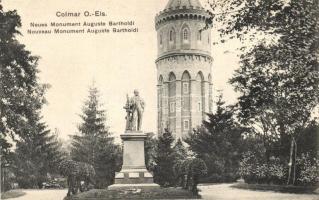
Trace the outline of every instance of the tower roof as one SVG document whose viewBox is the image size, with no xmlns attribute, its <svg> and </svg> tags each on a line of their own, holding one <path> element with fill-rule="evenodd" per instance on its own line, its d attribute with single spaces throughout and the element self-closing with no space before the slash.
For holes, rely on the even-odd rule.
<svg viewBox="0 0 319 200">
<path fill-rule="evenodd" d="M 196 8 L 199 7 L 197 8 L 202 8 L 202 6 L 199 0 L 169 0 L 169 1 L 166 7 L 165 8 L 165 9 L 169 9 L 169 8 L 173 9 L 181 7 L 191 8 L 190 7 Z"/>
</svg>

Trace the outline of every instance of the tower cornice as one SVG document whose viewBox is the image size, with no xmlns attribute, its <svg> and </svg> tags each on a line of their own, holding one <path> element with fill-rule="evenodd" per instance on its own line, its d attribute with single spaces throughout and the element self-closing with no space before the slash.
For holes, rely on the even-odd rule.
<svg viewBox="0 0 319 200">
<path fill-rule="evenodd" d="M 157 63 L 163 60 L 168 59 L 172 59 L 181 57 L 186 58 L 194 59 L 198 58 L 200 59 L 202 58 L 206 60 L 210 63 L 214 62 L 213 61 L 213 58 L 211 56 L 204 53 L 190 53 L 182 52 L 184 53 L 179 53 L 175 52 L 177 53 L 170 53 L 163 55 L 156 59 L 155 63 Z"/>
<path fill-rule="evenodd" d="M 191 8 L 188 8 L 184 6 L 183 8 L 178 8 L 174 9 L 170 8 L 160 12 L 160 13 L 156 15 L 155 20 L 155 25 L 156 31 L 160 26 L 160 25 L 168 21 L 175 20 L 183 19 L 202 20 L 204 21 L 210 17 L 208 13 L 206 12 L 204 8 L 200 7 L 197 7 L 195 8 L 191 6 Z"/>
</svg>

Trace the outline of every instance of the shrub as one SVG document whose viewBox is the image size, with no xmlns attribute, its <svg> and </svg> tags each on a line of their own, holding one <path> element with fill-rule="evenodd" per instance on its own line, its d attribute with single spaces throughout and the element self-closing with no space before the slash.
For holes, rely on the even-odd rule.
<svg viewBox="0 0 319 200">
<path fill-rule="evenodd" d="M 205 163 L 202 159 L 194 158 L 196 159 L 188 159 L 182 162 L 174 164 L 174 174 L 177 179 L 178 179 L 177 184 L 178 182 L 177 186 L 181 186 L 182 188 L 187 189 L 193 192 L 194 195 L 198 195 L 198 191 L 197 186 L 199 182 L 199 178 L 207 174 L 207 167 Z"/>
<path fill-rule="evenodd" d="M 269 173 L 268 174 L 269 178 L 268 183 L 279 184 L 283 184 L 284 182 L 285 177 L 287 173 L 285 168 L 283 164 L 282 165 L 280 159 L 275 157 L 271 157 L 269 161 L 268 169 Z"/>
<path fill-rule="evenodd" d="M 315 158 L 311 158 L 308 153 L 306 154 L 302 154 L 300 158 L 297 159 L 297 165 L 300 171 L 300 173 L 297 179 L 301 184 L 306 185 L 314 185 L 319 184 L 319 175 L 318 177 L 319 171 L 319 160 Z"/>
<path fill-rule="evenodd" d="M 262 159 L 263 158 L 259 158 L 252 152 L 248 152 L 243 155 L 243 159 L 240 163 L 240 168 L 239 170 L 240 174 L 247 184 L 248 183 L 265 183 L 282 184 L 284 181 L 286 174 L 285 168 L 283 164 L 281 162 L 279 158 L 274 157 L 270 157 L 270 158 L 268 162 Z"/>
</svg>

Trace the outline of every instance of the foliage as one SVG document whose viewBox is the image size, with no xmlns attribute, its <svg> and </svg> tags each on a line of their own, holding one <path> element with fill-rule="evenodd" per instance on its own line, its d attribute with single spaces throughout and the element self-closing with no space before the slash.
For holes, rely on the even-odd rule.
<svg viewBox="0 0 319 200">
<path fill-rule="evenodd" d="M 105 111 L 100 107 L 102 106 L 99 101 L 99 93 L 96 87 L 92 86 L 89 90 L 89 96 L 87 101 L 85 102 L 82 110 L 83 114 L 81 115 L 82 121 L 78 128 L 78 134 L 72 136 L 72 141 L 71 156 L 72 160 L 83 162 L 90 164 L 93 166 L 96 172 L 96 187 L 101 188 L 106 187 L 114 182 L 115 171 L 118 171 L 121 165 L 121 150 L 119 146 L 114 144 L 114 139 L 110 135 L 108 129 L 105 124 L 106 119 L 105 116 Z"/>
<path fill-rule="evenodd" d="M 99 190 L 95 189 L 88 192 L 83 193 L 79 193 L 79 194 L 70 198 L 64 198 L 67 200 L 76 200 L 99 199 L 137 199 L 141 200 L 144 199 L 148 200 L 153 199 L 199 199 L 199 196 L 195 196 L 190 192 L 186 190 L 184 190 L 180 188 L 162 188 L 146 187 L 141 190 L 137 189 L 123 190 L 124 189 L 108 190 L 104 189 L 104 190 L 99 189 Z"/>
<path fill-rule="evenodd" d="M 21 21 L 20 17 L 15 10 L 11 11 L 4 11 L 2 6 L 0 3 L 0 86 L 0 126 L 1 160 L 1 168 L 11 166 L 12 168 L 12 153 L 10 149 L 12 146 L 8 140 L 9 136 L 14 141 L 18 140 L 26 134 L 30 129 L 35 129 L 30 122 L 37 111 L 41 109 L 43 102 L 45 104 L 44 93 L 48 86 L 48 85 L 39 83 L 38 76 L 38 71 L 37 67 L 38 57 L 32 55 L 30 51 L 26 50 L 25 46 L 16 39 L 16 36 L 20 34 L 18 30 L 21 26 Z M 3 185 L 2 178 L 1 180 L 1 185 Z"/>
<path fill-rule="evenodd" d="M 65 153 L 61 151 L 61 144 L 57 141 L 57 136 L 51 133 L 47 128 L 46 124 L 39 122 L 41 120 L 36 118 L 33 122 L 32 126 L 36 128 L 36 130 L 32 129 L 25 133 L 26 135 L 22 138 L 16 143 L 16 149 L 14 155 L 14 172 L 16 176 L 19 186 L 23 188 L 36 188 L 34 187 L 42 188 L 42 184 L 47 180 L 49 174 L 58 174 L 57 166 L 60 161 L 65 157 Z"/>
<path fill-rule="evenodd" d="M 150 171 L 154 171 L 155 165 L 156 165 L 155 162 L 154 158 L 156 157 L 157 151 L 157 142 L 158 142 L 154 135 L 154 133 L 147 133 L 147 137 L 145 141 L 144 147 L 145 151 L 145 158 L 146 168 Z"/>
<path fill-rule="evenodd" d="M 199 178 L 202 177 L 207 174 L 207 167 L 205 163 L 202 159 L 196 158 L 192 159 L 187 159 L 182 162 L 179 162 L 174 165 L 174 174 L 177 179 L 179 184 L 176 186 L 180 186 L 191 191 L 194 195 L 198 195 L 198 191 L 197 186 L 199 182 Z"/>
<path fill-rule="evenodd" d="M 287 167 L 288 165 L 288 160 L 284 158 L 288 155 L 280 151 L 281 150 L 280 141 L 275 141 L 270 145 L 263 140 L 263 138 L 254 136 L 245 137 L 245 142 L 246 149 L 240 164 L 241 164 L 239 170 L 241 175 L 247 183 L 265 183 L 284 184 L 288 173 Z M 316 163 L 318 152 L 317 139 L 319 134 L 318 129 L 318 124 L 316 121 L 312 121 L 308 126 L 300 131 L 300 136 L 297 142 L 299 148 L 296 161 L 297 164 L 296 169 L 296 178 L 295 185 L 315 185 L 316 183 L 315 178 L 318 173 Z"/>
<path fill-rule="evenodd" d="M 154 182 L 158 183 L 161 187 L 166 187 L 174 185 L 175 180 L 174 179 L 173 167 L 175 162 L 174 155 L 174 151 L 172 146 L 174 141 L 174 138 L 169 130 L 166 129 L 162 135 L 158 137 L 157 150 L 157 154 L 155 158 L 154 159 L 156 164 L 154 170 Z"/>
<path fill-rule="evenodd" d="M 178 139 L 175 144 L 173 148 L 174 154 L 175 162 L 181 162 L 185 160 L 186 158 L 187 160 L 188 155 L 187 150 L 186 148 L 181 140 L 182 139 Z"/>
<path fill-rule="evenodd" d="M 266 157 L 261 157 L 257 154 L 250 151 L 248 151 L 243 155 L 243 159 L 241 160 L 240 165 L 239 171 L 241 176 L 244 179 L 246 183 L 258 183 L 260 184 L 265 183 L 270 184 L 268 183 L 277 184 L 281 184 L 285 181 L 286 171 L 283 163 L 281 163 L 280 159 L 275 157 L 271 157 L 267 162 L 265 158 Z"/>
<path fill-rule="evenodd" d="M 318 143 L 319 139 L 319 123 L 314 120 L 310 122 L 310 123 L 307 127 L 301 130 L 300 131 L 300 135 L 297 141 L 298 151 L 298 156 L 300 156 L 303 154 L 307 154 L 312 158 L 318 158 L 319 154 L 319 147 Z"/>
<path fill-rule="evenodd" d="M 247 34 L 257 41 L 252 48 L 248 49 L 241 55 L 240 67 L 235 73 L 230 82 L 241 95 L 239 99 L 240 117 L 242 123 L 254 128 L 255 134 L 262 135 L 267 142 L 280 141 L 281 151 L 286 154 L 284 159 L 292 163 L 289 168 L 288 183 L 295 183 L 295 163 L 297 151 L 297 142 L 300 130 L 307 126 L 311 119 L 311 113 L 318 104 L 319 88 L 318 82 L 319 78 L 318 64 L 319 28 L 318 24 L 319 16 L 319 4 L 317 0 L 307 0 L 303 1 L 295 0 L 284 1 L 272 0 L 267 1 L 259 0 L 212 1 L 212 8 L 223 11 L 219 15 L 212 10 L 211 14 L 212 18 L 210 22 L 222 22 L 224 26 L 220 31 L 221 35 L 235 35 L 242 40 Z"/>
<path fill-rule="evenodd" d="M 73 161 L 74 160 L 64 160 L 59 163 L 59 171 L 61 175 L 67 178 L 68 187 L 68 191 L 67 196 L 70 196 L 71 194 L 75 194 L 78 192 L 78 188 L 81 192 L 85 191 L 89 191 L 89 185 L 90 183 L 95 184 L 93 180 L 95 173 L 93 166 L 86 163 Z M 81 181 L 85 182 L 84 183 L 82 187 Z"/>
<path fill-rule="evenodd" d="M 319 159 L 315 157 L 310 157 L 309 154 L 302 154 L 300 158 L 297 159 L 297 166 L 298 166 L 300 170 L 300 174 L 297 179 L 301 184 L 306 185 L 318 185 L 319 183 L 319 175 L 318 177 L 319 171 Z"/>
<path fill-rule="evenodd" d="M 207 165 L 208 171 L 207 177 L 201 181 L 210 182 L 231 182 L 237 179 L 238 177 L 237 171 L 239 166 L 240 155 L 243 150 L 242 146 L 242 136 L 245 131 L 234 119 L 234 113 L 235 111 L 233 107 L 224 105 L 225 103 L 222 99 L 222 95 L 220 95 L 217 104 L 217 109 L 216 113 L 208 114 L 208 120 L 203 122 L 203 126 L 197 130 L 184 141 L 189 144 L 189 149 L 195 153 L 197 157 L 203 159 Z"/>
</svg>

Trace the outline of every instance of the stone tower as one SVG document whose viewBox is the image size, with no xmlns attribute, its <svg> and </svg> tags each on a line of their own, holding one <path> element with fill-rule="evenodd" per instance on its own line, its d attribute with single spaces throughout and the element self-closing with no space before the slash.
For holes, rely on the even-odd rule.
<svg viewBox="0 0 319 200">
<path fill-rule="evenodd" d="M 211 29 L 203 29 L 205 26 L 205 21 L 209 16 L 205 11 L 199 0 L 169 0 L 165 9 L 156 16 L 155 21 L 158 43 L 158 56 L 156 60 L 157 71 L 158 107 L 158 133 L 161 134 L 165 128 L 169 128 L 177 138 L 182 138 L 188 134 L 194 128 L 202 124 L 202 120 L 206 117 L 205 113 L 211 112 L 212 108 L 211 100 L 212 96 L 211 67 L 212 67 L 211 46 Z"/>
</svg>

